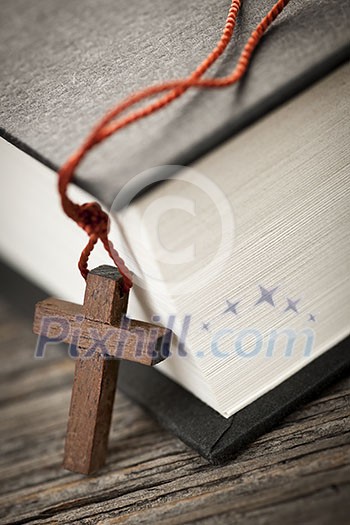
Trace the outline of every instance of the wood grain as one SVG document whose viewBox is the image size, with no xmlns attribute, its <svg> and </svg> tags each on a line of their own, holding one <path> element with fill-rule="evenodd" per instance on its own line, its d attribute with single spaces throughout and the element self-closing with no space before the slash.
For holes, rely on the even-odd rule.
<svg viewBox="0 0 350 525">
<path fill-rule="evenodd" d="M 116 267 L 104 265 L 96 268 L 88 273 L 84 298 L 84 314 L 86 318 L 108 324 L 115 325 L 119 323 L 123 314 L 127 311 L 127 307 L 129 294 L 122 292 L 122 279 Z"/>
<path fill-rule="evenodd" d="M 119 364 L 117 360 L 107 360 L 98 354 L 89 359 L 80 359 L 76 361 L 66 439 L 63 465 L 66 469 L 84 474 L 89 474 L 97 471 L 106 462 L 108 439 L 116 389 Z"/>
<path fill-rule="evenodd" d="M 164 431 L 139 408 L 119 393 L 113 417 L 108 463 L 98 475 L 88 478 L 62 470 L 61 463 L 74 364 L 67 356 L 66 347 L 51 347 L 43 360 L 34 360 L 35 337 L 31 332 L 31 318 L 0 297 L 0 351 L 2 365 L 0 369 L 0 418 L 1 422 L 0 477 L 0 524 L 62 525 L 163 524 L 174 525 L 186 523 L 212 525 L 222 524 L 273 525 L 344 525 L 349 523 L 350 503 L 350 378 L 346 378 L 286 419 L 284 423 L 249 446 L 234 460 L 222 467 L 212 466 L 176 438 Z"/>
</svg>

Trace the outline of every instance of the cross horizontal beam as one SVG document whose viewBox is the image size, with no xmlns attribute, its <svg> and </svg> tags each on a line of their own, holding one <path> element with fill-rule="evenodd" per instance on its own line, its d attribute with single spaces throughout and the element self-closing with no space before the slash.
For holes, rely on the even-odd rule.
<svg viewBox="0 0 350 525">
<path fill-rule="evenodd" d="M 34 333 L 53 342 L 66 342 L 75 348 L 81 357 L 90 357 L 95 353 L 102 354 L 106 357 L 114 357 L 120 359 L 124 359 L 152 366 L 167 357 L 170 343 L 171 331 L 163 327 L 149 323 L 136 320 L 131 320 L 126 317 L 122 318 L 117 326 L 87 318 L 84 314 L 84 306 L 54 298 L 48 298 L 36 304 L 33 329 Z"/>
</svg>

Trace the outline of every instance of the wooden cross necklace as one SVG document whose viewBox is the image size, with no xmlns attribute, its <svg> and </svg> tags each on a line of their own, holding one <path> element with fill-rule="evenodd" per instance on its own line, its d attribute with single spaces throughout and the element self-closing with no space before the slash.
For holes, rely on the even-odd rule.
<svg viewBox="0 0 350 525">
<path fill-rule="evenodd" d="M 83 306 L 52 298 L 39 302 L 36 306 L 33 331 L 47 341 L 57 341 L 69 343 L 79 356 L 76 361 L 74 378 L 65 447 L 64 467 L 75 472 L 89 474 L 99 469 L 105 462 L 112 413 L 118 373 L 119 360 L 124 359 L 152 366 L 164 359 L 168 353 L 171 335 L 168 329 L 148 323 L 125 318 L 129 294 L 122 289 L 122 278 L 117 268 L 109 266 L 101 266 L 88 273 Z"/>
<path fill-rule="evenodd" d="M 221 38 L 214 49 L 188 77 L 148 87 L 129 96 L 109 111 L 93 129 L 84 142 L 62 167 L 58 173 L 58 188 L 64 212 L 88 234 L 88 242 L 81 255 L 78 266 L 82 275 L 87 282 L 83 306 L 51 298 L 37 304 L 33 331 L 42 338 L 68 342 L 78 353 L 76 364 L 66 440 L 64 466 L 68 469 L 85 474 L 91 473 L 99 469 L 105 461 L 110 424 L 117 379 L 119 359 L 127 359 L 151 366 L 165 357 L 169 347 L 171 334 L 165 329 L 149 323 L 125 319 L 129 293 L 132 283 L 132 276 L 108 237 L 109 231 L 109 217 L 96 201 L 81 205 L 73 202 L 66 192 L 79 165 L 92 148 L 126 126 L 159 110 L 181 96 L 190 88 L 214 88 L 231 86 L 245 75 L 254 51 L 271 24 L 287 5 L 290 0 L 278 0 L 272 8 L 252 32 L 243 49 L 234 70 L 227 76 L 219 78 L 203 78 L 204 74 L 224 52 L 232 38 L 241 4 L 241 0 L 232 0 Z M 88 271 L 88 259 L 95 245 L 100 240 L 117 268 L 104 266 Z M 122 115 L 126 110 L 148 98 L 161 95 L 143 107 Z"/>
</svg>

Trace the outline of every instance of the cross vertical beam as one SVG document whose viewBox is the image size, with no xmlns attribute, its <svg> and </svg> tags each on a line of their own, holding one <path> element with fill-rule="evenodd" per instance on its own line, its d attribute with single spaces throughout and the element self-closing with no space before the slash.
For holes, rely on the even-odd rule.
<svg viewBox="0 0 350 525">
<path fill-rule="evenodd" d="M 76 362 L 65 447 L 64 468 L 84 474 L 89 474 L 98 470 L 105 462 L 118 373 L 119 361 L 115 359 L 107 359 L 99 353 L 95 352 L 90 358 L 78 358 Z M 117 325 L 127 308 L 128 294 L 123 293 L 121 288 L 122 282 L 121 276 L 116 269 L 107 266 L 97 268 L 89 273 L 87 280 L 84 302 L 84 314 L 86 319 L 97 321 L 110 325 Z"/>
</svg>

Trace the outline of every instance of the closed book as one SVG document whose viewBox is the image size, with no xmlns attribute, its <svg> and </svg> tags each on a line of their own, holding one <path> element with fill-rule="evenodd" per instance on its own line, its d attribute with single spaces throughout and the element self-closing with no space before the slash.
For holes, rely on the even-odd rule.
<svg viewBox="0 0 350 525">
<path fill-rule="evenodd" d="M 348 303 L 350 295 L 347 273 L 349 262 L 348 222 L 349 170 L 346 85 L 349 77 L 347 23 L 348 6 L 326 1 L 313 2 L 291 1 L 265 35 L 243 80 L 226 89 L 192 89 L 165 109 L 123 130 L 94 150 L 79 169 L 70 192 L 78 200 L 97 198 L 116 220 L 112 234 L 136 277 L 130 308 L 130 316 L 169 324 L 177 337 L 171 357 L 153 369 L 123 362 L 119 387 L 154 414 L 159 421 L 210 460 L 220 462 L 232 457 L 242 446 L 271 427 L 298 404 L 349 368 L 348 337 L 350 331 Z M 117 100 L 149 84 L 188 75 L 217 43 L 229 5 L 226 1 L 204 3 L 159 1 L 141 5 L 136 2 L 91 1 L 63 2 L 48 0 L 31 3 L 15 0 L 2 6 L 0 42 L 1 78 L 1 171 L 7 174 L 1 198 L 0 219 L 4 225 L 0 245 L 4 259 L 46 290 L 79 303 L 82 299 L 83 282 L 74 266 L 86 239 L 60 211 L 54 172 L 83 140 L 92 126 Z M 274 3 L 245 1 L 238 19 L 235 35 L 223 58 L 209 72 L 220 77 L 231 71 L 251 31 Z M 96 262 L 107 262 L 102 249 L 96 255 Z M 160 236 L 154 238 L 155 224 Z"/>
</svg>

